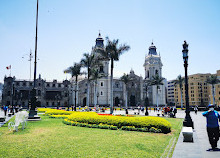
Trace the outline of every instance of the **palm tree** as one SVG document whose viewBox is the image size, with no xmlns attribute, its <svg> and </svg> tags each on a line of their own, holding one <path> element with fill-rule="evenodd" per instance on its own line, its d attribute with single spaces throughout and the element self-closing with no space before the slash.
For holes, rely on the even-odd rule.
<svg viewBox="0 0 220 158">
<path fill-rule="evenodd" d="M 147 107 L 149 103 L 148 93 L 148 89 L 151 84 L 149 80 L 145 80 L 144 87 L 144 89 L 146 93 L 146 98 L 145 102 L 146 110 L 145 115 L 148 116 L 149 115 L 148 111 L 148 107 Z"/>
<path fill-rule="evenodd" d="M 80 64 L 81 62 L 83 68 L 84 66 L 87 70 L 87 99 L 86 104 L 89 108 L 89 104 L 90 98 L 89 100 L 90 92 L 90 83 L 92 71 L 91 72 L 92 68 L 93 68 L 98 64 L 99 64 L 98 60 L 99 59 L 95 58 L 95 54 L 84 53 L 83 56 L 83 60 L 82 58 Z"/>
<path fill-rule="evenodd" d="M 96 108 L 97 102 L 97 87 L 98 79 L 103 78 L 101 77 L 105 77 L 105 76 L 102 72 L 101 74 L 97 68 L 94 68 L 90 71 L 92 71 L 91 76 L 91 80 L 94 80 L 94 104 Z"/>
<path fill-rule="evenodd" d="M 150 85 L 152 86 L 156 85 L 157 87 L 157 96 L 156 94 L 157 100 L 156 99 L 157 104 L 157 108 L 158 106 L 158 90 L 160 85 L 163 85 L 163 82 L 164 78 L 159 76 L 157 73 L 154 77 L 153 75 L 152 78 L 150 81 Z"/>
<path fill-rule="evenodd" d="M 76 111 L 76 98 L 77 88 L 78 80 L 78 76 L 82 74 L 81 71 L 81 69 L 82 65 L 78 63 L 74 63 L 74 66 L 71 66 L 65 70 L 64 69 L 64 73 L 70 73 L 72 77 L 75 77 L 75 104 L 74 111 Z M 68 109 L 69 111 L 69 107 L 68 105 Z"/>
<path fill-rule="evenodd" d="M 127 103 L 127 88 L 126 88 L 128 83 L 132 80 L 129 76 L 128 74 L 125 74 L 119 79 L 124 82 L 125 86 L 125 110 L 126 114 L 128 114 Z"/>
<path fill-rule="evenodd" d="M 114 61 L 118 61 L 120 56 L 121 55 L 125 52 L 129 50 L 130 48 L 130 46 L 126 45 L 127 44 L 119 45 L 119 41 L 118 39 L 116 40 L 111 41 L 108 37 L 106 37 L 107 43 L 107 44 L 104 49 L 98 49 L 97 52 L 101 53 L 102 56 L 106 59 L 110 60 L 111 64 L 111 85 L 110 89 L 111 91 L 110 95 L 111 93 L 110 106 L 110 114 L 114 113 L 113 112 L 113 75 Z"/>
<path fill-rule="evenodd" d="M 213 100 L 213 104 L 215 104 L 215 98 L 214 94 L 215 84 L 216 84 L 220 83 L 220 81 L 217 77 L 216 75 L 211 75 L 208 79 L 207 77 L 206 83 L 213 85 L 212 86 L 212 92 Z"/>
<path fill-rule="evenodd" d="M 185 79 L 184 79 L 180 74 L 174 82 L 175 86 L 176 85 L 178 84 L 180 88 L 181 98 L 181 110 L 183 108 L 182 95 L 182 90 L 183 84 Z"/>
</svg>

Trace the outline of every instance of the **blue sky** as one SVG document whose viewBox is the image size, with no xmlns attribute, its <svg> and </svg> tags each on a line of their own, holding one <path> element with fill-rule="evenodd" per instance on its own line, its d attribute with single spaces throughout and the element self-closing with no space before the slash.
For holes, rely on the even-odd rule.
<svg viewBox="0 0 220 158">
<path fill-rule="evenodd" d="M 105 0 L 39 0 L 38 59 L 37 75 L 40 73 L 43 79 L 51 80 L 56 79 L 61 81 L 67 77 L 62 71 L 75 62 L 79 62 L 84 52 L 90 52 L 94 45 L 100 29 L 103 37 L 109 36 L 110 39 L 119 39 L 121 43 L 127 43 L 132 48 L 120 57 L 120 61 L 116 63 L 114 71 L 116 77 L 120 77 L 123 73 L 129 73 L 132 67 L 136 74 L 144 76 L 144 59 L 152 40 L 156 46 L 161 55 L 163 64 L 163 76 L 169 80 L 174 79 L 180 74 L 184 75 L 182 55 L 182 44 L 185 39 L 189 44 L 189 74 L 202 73 L 216 73 L 216 70 L 220 69 L 220 1 L 216 0 L 180 0 L 176 1 L 172 0 L 113 0 L 109 1 Z M 27 56 L 23 59 L 22 56 L 29 53 L 31 48 L 34 53 L 35 35 L 36 9 L 36 0 L 0 0 L 0 82 L 2 82 L 5 75 L 9 75 L 9 71 L 6 70 L 6 66 L 12 65 L 11 74 L 19 79 L 29 79 L 29 64 Z M 71 77 L 68 74 L 67 78 Z"/>
</svg>

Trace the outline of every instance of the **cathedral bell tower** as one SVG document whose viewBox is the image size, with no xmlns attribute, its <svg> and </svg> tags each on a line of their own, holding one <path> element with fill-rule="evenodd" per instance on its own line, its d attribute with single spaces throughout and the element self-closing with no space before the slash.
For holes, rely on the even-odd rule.
<svg viewBox="0 0 220 158">
<path fill-rule="evenodd" d="M 96 49 L 104 49 L 104 40 L 101 36 L 101 35 L 100 31 L 97 39 L 96 37 L 96 43 L 94 47 L 92 48 L 92 52 L 97 56 L 101 57 L 101 54 L 97 52 L 96 53 Z M 105 74 L 105 76 L 108 76 L 109 74 L 109 61 L 105 59 L 104 59 L 100 62 L 103 64 L 99 66 L 99 72 Z"/>
<path fill-rule="evenodd" d="M 150 47 L 149 46 L 149 51 L 147 56 L 146 56 L 144 65 L 145 71 L 145 79 L 149 80 L 153 78 L 151 77 L 154 76 L 157 74 L 161 77 L 162 77 L 162 68 L 163 64 L 162 64 L 160 55 L 157 54 L 156 48 L 153 43 L 153 41 Z"/>
<path fill-rule="evenodd" d="M 161 57 L 162 56 L 158 55 L 156 46 L 154 46 L 153 41 L 150 47 L 149 46 L 149 51 L 145 58 L 145 62 L 143 66 L 144 66 L 145 70 L 145 80 L 147 81 L 151 80 L 155 75 L 159 75 L 159 77 L 162 77 L 162 67 L 163 65 L 161 61 Z M 157 90 L 157 86 L 150 86 L 148 93 L 149 101 L 151 105 L 156 105 L 157 103 L 157 99 L 158 97 L 158 101 L 159 105 L 164 105 L 166 104 L 165 93 L 165 86 L 161 84 Z"/>
</svg>

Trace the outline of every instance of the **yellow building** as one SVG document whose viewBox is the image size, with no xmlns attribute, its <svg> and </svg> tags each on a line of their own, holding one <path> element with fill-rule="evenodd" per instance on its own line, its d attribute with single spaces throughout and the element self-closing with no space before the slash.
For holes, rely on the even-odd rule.
<svg viewBox="0 0 220 158">
<path fill-rule="evenodd" d="M 216 84 L 215 87 L 215 104 L 218 106 L 220 106 L 220 83 L 218 84 Z M 210 93 L 209 91 L 210 95 L 211 102 L 213 105 L 213 100 L 212 91 L 211 84 L 210 87 Z M 217 73 L 213 75 L 217 75 L 217 77 L 220 81 L 220 70 L 217 70 Z"/>
<path fill-rule="evenodd" d="M 209 104 L 210 100 L 210 87 L 206 82 L 207 78 L 212 75 L 209 73 L 205 74 L 199 74 L 189 75 L 188 77 L 188 81 L 189 101 L 189 105 L 192 106 L 196 106 L 194 105 L 201 106 L 206 106 Z M 174 92 L 175 102 L 177 106 L 181 106 L 181 94 L 179 85 L 177 84 L 175 87 Z M 182 93 L 182 101 L 184 107 L 185 105 L 185 85 L 183 82 Z"/>
</svg>

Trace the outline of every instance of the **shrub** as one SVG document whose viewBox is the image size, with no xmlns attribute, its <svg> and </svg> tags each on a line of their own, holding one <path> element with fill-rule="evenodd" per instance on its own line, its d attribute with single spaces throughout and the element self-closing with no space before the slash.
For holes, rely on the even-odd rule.
<svg viewBox="0 0 220 158">
<path fill-rule="evenodd" d="M 116 126 L 111 125 L 110 127 L 109 125 L 109 129 L 113 130 L 117 130 L 119 128 Z"/>
<path fill-rule="evenodd" d="M 112 125 L 118 127 L 116 128 L 120 128 L 123 126 L 134 126 L 135 129 L 129 129 L 132 130 L 136 130 L 136 128 L 143 128 L 152 129 L 148 131 L 150 131 L 155 132 L 152 130 L 156 129 L 160 129 L 161 130 L 157 132 L 169 133 L 171 130 L 171 124 L 166 120 L 162 118 L 147 116 L 149 117 L 130 117 L 110 116 L 101 116 L 94 112 L 76 112 L 69 115 L 68 120 L 69 121 L 77 122 L 82 123 L 92 124 L 96 124 L 98 125 L 102 123 L 103 124 Z"/>
<path fill-rule="evenodd" d="M 63 119 L 68 117 L 68 115 L 50 115 L 49 118 L 62 118 Z"/>
<path fill-rule="evenodd" d="M 44 113 L 49 110 L 51 110 L 51 108 L 38 108 L 37 111 L 40 112 Z"/>
<path fill-rule="evenodd" d="M 61 110 L 54 109 L 50 109 L 46 111 L 45 114 L 46 115 L 50 116 L 51 115 L 70 115 L 77 112 L 73 111 L 69 111 Z"/>
</svg>

